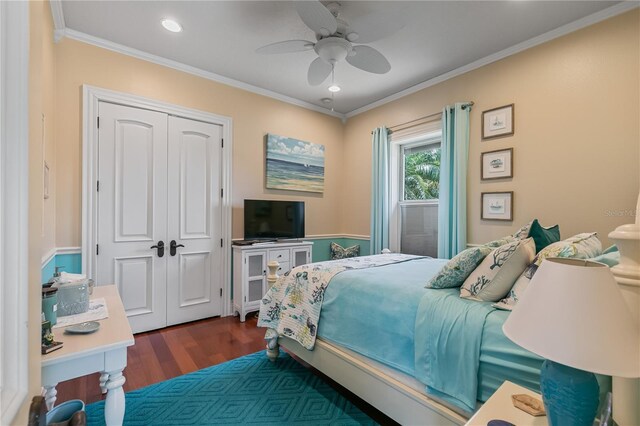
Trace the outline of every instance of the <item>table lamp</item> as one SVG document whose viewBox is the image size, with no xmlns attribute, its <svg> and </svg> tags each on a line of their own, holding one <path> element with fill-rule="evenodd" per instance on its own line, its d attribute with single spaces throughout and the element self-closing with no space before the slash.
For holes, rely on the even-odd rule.
<svg viewBox="0 0 640 426">
<path fill-rule="evenodd" d="M 576 259 L 548 258 L 539 267 L 524 295 L 518 303 L 503 326 L 504 334 L 518 345 L 544 358 L 541 371 L 540 384 L 544 404 L 550 425 L 593 425 L 599 401 L 599 387 L 594 373 L 628 378 L 640 377 L 640 331 L 628 308 L 609 268 L 601 263 Z"/>
</svg>

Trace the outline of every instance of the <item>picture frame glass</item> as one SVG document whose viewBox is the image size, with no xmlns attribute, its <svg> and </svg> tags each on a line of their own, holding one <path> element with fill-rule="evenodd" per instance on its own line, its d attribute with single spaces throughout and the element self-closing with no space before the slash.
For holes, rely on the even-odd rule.
<svg viewBox="0 0 640 426">
<path fill-rule="evenodd" d="M 509 149 L 489 152 L 485 152 L 481 154 L 481 179 L 485 180 L 505 178 L 509 178 L 513 177 L 512 160 L 513 151 L 510 147 Z"/>
<path fill-rule="evenodd" d="M 503 220 L 508 221 L 512 220 L 512 202 L 513 192 L 505 192 L 503 193 L 482 193 L 482 208 L 481 219 L 486 220 Z"/>
<path fill-rule="evenodd" d="M 512 104 L 482 112 L 482 139 L 484 140 L 499 137 L 514 135 L 514 118 L 513 113 L 514 109 L 514 105 Z"/>
</svg>

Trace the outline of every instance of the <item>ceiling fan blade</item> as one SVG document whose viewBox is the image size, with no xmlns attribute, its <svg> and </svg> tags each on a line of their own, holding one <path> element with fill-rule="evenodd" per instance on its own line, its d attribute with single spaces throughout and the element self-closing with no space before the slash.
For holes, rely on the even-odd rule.
<svg viewBox="0 0 640 426">
<path fill-rule="evenodd" d="M 336 32 L 337 28 L 337 20 L 325 6 L 318 1 L 296 1 L 295 5 L 297 12 L 304 23 L 317 34 L 324 36 L 328 36 Z"/>
<path fill-rule="evenodd" d="M 359 45 L 361 46 L 354 46 L 353 50 L 355 54 L 346 58 L 347 62 L 353 66 L 362 70 L 378 74 L 384 74 L 391 70 L 391 66 L 385 56 L 375 49 L 368 46 Z"/>
<path fill-rule="evenodd" d="M 357 39 L 351 41 L 359 43 L 370 43 L 390 36 L 404 27 L 405 23 L 401 17 L 388 14 L 376 13 L 371 13 L 352 21 L 348 26 L 347 34 L 354 32 L 358 34 Z"/>
<path fill-rule="evenodd" d="M 332 67 L 329 63 L 325 62 L 322 58 L 318 57 L 311 63 L 308 72 L 308 81 L 310 85 L 315 86 L 319 85 L 324 82 L 331 73 Z"/>
<path fill-rule="evenodd" d="M 256 53 L 265 54 L 274 54 L 289 53 L 309 50 L 313 49 L 315 43 L 310 41 L 302 40 L 288 40 L 290 41 L 285 41 L 273 43 L 262 47 L 256 50 Z"/>
</svg>

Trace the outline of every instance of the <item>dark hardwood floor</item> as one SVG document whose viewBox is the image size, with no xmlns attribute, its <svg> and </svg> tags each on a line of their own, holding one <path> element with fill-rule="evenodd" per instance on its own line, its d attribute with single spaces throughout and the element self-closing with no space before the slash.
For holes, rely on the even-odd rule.
<svg viewBox="0 0 640 426">
<path fill-rule="evenodd" d="M 249 354 L 264 349 L 264 328 L 257 328 L 257 320 L 253 314 L 249 314 L 245 323 L 241 323 L 238 317 L 213 318 L 170 327 L 163 329 L 135 335 L 135 345 L 128 348 L 128 365 L 124 371 L 125 380 L 124 391 L 130 391 Z M 103 399 L 99 386 L 99 374 L 94 374 L 68 381 L 59 383 L 57 387 L 57 402 L 72 399 L 81 399 L 88 404 Z M 380 424 L 394 424 L 394 422 L 376 409 L 360 399 L 344 388 L 319 372 L 312 370 L 316 374 L 322 377 L 333 387 Z"/>
</svg>

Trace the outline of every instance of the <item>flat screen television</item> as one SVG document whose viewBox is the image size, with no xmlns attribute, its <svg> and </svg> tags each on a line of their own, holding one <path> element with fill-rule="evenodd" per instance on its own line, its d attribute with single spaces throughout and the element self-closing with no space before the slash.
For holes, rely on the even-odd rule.
<svg viewBox="0 0 640 426">
<path fill-rule="evenodd" d="M 264 239 L 268 240 L 279 239 L 293 239 L 305 237 L 305 206 L 303 201 L 252 200 L 245 199 L 244 204 L 244 240 Z"/>
</svg>

